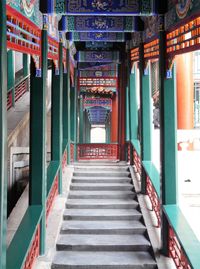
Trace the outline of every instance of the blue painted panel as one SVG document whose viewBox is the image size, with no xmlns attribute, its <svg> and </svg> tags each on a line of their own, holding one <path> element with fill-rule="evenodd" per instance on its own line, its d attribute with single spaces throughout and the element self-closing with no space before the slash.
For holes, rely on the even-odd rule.
<svg viewBox="0 0 200 269">
<path fill-rule="evenodd" d="M 85 43 L 86 48 L 93 49 L 98 49 L 96 48 L 105 49 L 113 48 L 113 44 L 112 42 L 106 43 L 108 42 L 92 42 L 90 41 Z"/>
<path fill-rule="evenodd" d="M 74 32 L 70 33 L 70 40 L 75 41 L 97 41 L 103 42 L 101 41 L 112 42 L 124 42 L 125 40 L 125 35 L 122 33 L 109 33 L 105 32 L 101 33 L 91 32 Z"/>
<path fill-rule="evenodd" d="M 80 62 L 115 62 L 119 62 L 119 52 L 115 51 L 114 52 L 112 51 L 79 51 L 77 55 L 77 61 Z"/>
<path fill-rule="evenodd" d="M 89 32 L 87 31 L 94 32 L 105 32 L 103 31 L 110 32 L 133 32 L 138 30 L 137 21 L 138 21 L 136 17 L 132 17 L 128 16 L 126 17 L 120 16 L 122 17 L 110 16 L 67 16 L 67 31 L 70 32 Z"/>
<path fill-rule="evenodd" d="M 94 78 L 99 77 L 113 77 L 117 76 L 117 74 L 116 70 L 107 71 L 97 70 L 90 71 L 84 70 L 80 71 L 79 72 L 79 76 L 82 77 L 90 77 Z"/>
<path fill-rule="evenodd" d="M 139 1 L 137 0 L 126 1 L 122 0 L 68 0 L 67 4 L 66 9 L 67 14 L 83 14 L 81 13 L 88 14 L 94 13 L 97 14 L 108 13 L 112 12 L 113 13 L 122 14 L 127 12 L 135 14 L 137 14 L 140 12 L 140 8 Z"/>
</svg>

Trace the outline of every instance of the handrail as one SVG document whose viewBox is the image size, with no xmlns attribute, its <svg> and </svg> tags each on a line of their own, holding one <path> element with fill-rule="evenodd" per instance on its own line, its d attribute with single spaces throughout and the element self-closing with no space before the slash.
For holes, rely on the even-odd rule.
<svg viewBox="0 0 200 269">
<path fill-rule="evenodd" d="M 178 206 L 179 205 L 164 205 L 163 208 L 168 221 L 169 235 L 169 254 L 176 264 L 177 268 L 199 269 L 200 261 L 200 255 L 199 257 L 200 249 L 200 243 L 196 236 L 190 227 L 186 219 Z"/>
<path fill-rule="evenodd" d="M 9 91 L 6 92 L 9 92 L 19 85 L 20 84 L 25 80 L 30 77 L 30 74 L 26 76 L 19 80 L 14 86 L 7 90 Z"/>
<path fill-rule="evenodd" d="M 78 160 L 119 160 L 119 155 L 120 149 L 119 144 L 115 143 L 117 144 L 97 143 L 86 143 L 84 144 L 77 144 L 77 156 Z"/>
</svg>

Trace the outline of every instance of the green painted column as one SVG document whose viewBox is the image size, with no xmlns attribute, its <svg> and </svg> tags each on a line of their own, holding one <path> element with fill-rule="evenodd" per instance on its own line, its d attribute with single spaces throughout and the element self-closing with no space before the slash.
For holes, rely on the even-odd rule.
<svg viewBox="0 0 200 269">
<path fill-rule="evenodd" d="M 77 127 L 78 121 L 77 123 L 77 118 L 78 110 L 77 112 L 78 106 L 78 86 L 77 88 L 78 80 L 77 82 L 78 72 L 76 68 L 74 74 L 75 74 L 74 81 L 75 81 L 74 96 L 74 159 L 76 162 L 77 158 Z"/>
<path fill-rule="evenodd" d="M 48 24 L 44 23 L 42 34 L 42 59 L 41 74 L 38 75 L 33 59 L 31 57 L 31 67 L 30 100 L 30 174 L 29 197 L 29 205 L 43 205 L 43 210 L 41 222 L 41 230 L 40 234 L 41 238 L 40 243 L 40 253 L 41 255 L 45 253 L 46 222 L 46 176 L 47 178 L 46 169 L 46 92 L 47 84 L 46 86 L 47 76 L 47 63 L 48 41 L 47 25 Z M 46 22 L 45 16 L 44 21 Z"/>
<path fill-rule="evenodd" d="M 6 243 L 7 221 L 7 63 L 6 32 L 6 1 L 2 0 L 0 7 L 0 15 L 1 19 L 0 28 L 0 269 L 6 269 Z"/>
<path fill-rule="evenodd" d="M 70 82 L 69 79 L 69 72 L 66 71 L 68 70 L 64 70 L 63 75 L 63 117 L 63 142 L 66 143 L 68 142 L 68 86 Z M 67 145 L 62 145 L 65 146 Z M 67 59 L 66 60 L 67 62 Z"/>
<path fill-rule="evenodd" d="M 130 92 L 129 91 L 129 87 L 126 87 L 126 142 L 130 141 L 130 109 L 129 98 L 130 100 L 129 96 Z"/>
<path fill-rule="evenodd" d="M 14 87 L 15 83 L 15 52 L 13 50 L 9 50 L 7 53 L 7 59 L 8 65 L 7 63 L 7 68 L 8 82 L 7 80 L 8 86 L 8 90 Z"/>
<path fill-rule="evenodd" d="M 172 69 L 170 78 L 166 79 L 166 57 L 165 53 L 166 49 L 165 44 L 165 32 L 163 31 L 159 33 L 160 45 L 159 43 L 160 51 L 159 63 L 160 83 L 160 137 L 161 159 L 161 200 L 163 205 L 176 204 L 177 202 L 177 136 L 177 113 L 176 90 L 176 76 L 175 67 Z M 168 255 L 168 230 L 167 221 L 165 216 L 163 213 L 162 218 L 162 227 L 161 229 L 162 245 L 163 254 Z"/>
<path fill-rule="evenodd" d="M 141 160 L 144 161 L 149 161 L 151 160 L 151 156 L 152 130 L 152 126 L 151 122 L 152 120 L 151 113 L 152 115 L 151 108 L 151 100 L 150 81 L 150 77 L 148 65 L 145 69 L 144 66 L 144 57 L 143 44 L 141 44 L 140 47 L 140 64 L 139 62 L 140 68 L 140 90 L 141 118 Z M 146 175 L 144 169 L 142 168 L 141 188 L 141 192 L 146 195 Z"/>
<path fill-rule="evenodd" d="M 79 143 L 83 143 L 83 127 L 84 123 L 83 120 L 84 122 L 83 113 L 84 115 L 83 106 L 83 98 L 84 97 L 80 96 L 80 105 L 79 120 Z"/>
<path fill-rule="evenodd" d="M 84 143 L 90 143 L 90 135 L 91 137 L 90 131 L 91 127 L 88 117 L 87 111 L 84 111 Z"/>
<path fill-rule="evenodd" d="M 86 111 L 83 111 L 83 143 L 86 143 L 86 115 L 87 117 Z"/>
<path fill-rule="evenodd" d="M 15 52 L 11 50 L 10 49 L 7 53 L 7 88 L 9 91 L 12 87 L 11 94 L 12 92 L 12 105 L 14 108 L 15 104 Z"/>
<path fill-rule="evenodd" d="M 74 140 L 74 124 L 75 120 L 74 119 L 75 113 L 75 109 L 74 105 L 75 101 L 75 87 L 71 87 L 70 92 L 70 105 L 71 103 L 70 110 L 70 132 L 71 140 L 74 144 L 75 141 Z"/>
<path fill-rule="evenodd" d="M 62 193 L 62 161 L 63 133 L 63 118 L 62 120 L 63 112 L 63 65 L 62 60 L 63 56 L 63 52 L 62 48 L 63 48 L 62 42 L 60 42 L 59 45 L 59 68 L 57 69 L 53 63 L 52 74 L 52 95 L 51 124 L 52 128 L 51 129 L 51 159 L 54 160 L 59 161 L 61 166 L 59 173 L 59 193 Z"/>
<path fill-rule="evenodd" d="M 23 54 L 23 73 L 24 77 L 28 76 L 29 74 L 29 58 L 28 54 Z"/>
<path fill-rule="evenodd" d="M 67 164 L 70 164 L 70 151 L 71 135 L 71 114 L 70 116 L 71 109 L 70 92 L 71 92 L 70 73 L 70 52 L 68 48 L 67 50 L 67 74 L 68 78 L 67 93 Z"/>
<path fill-rule="evenodd" d="M 90 143 L 91 141 L 91 125 L 89 121 L 88 116 L 86 116 L 86 143 Z"/>
<path fill-rule="evenodd" d="M 111 128 L 110 119 L 110 115 L 109 113 L 108 120 L 106 126 L 106 143 L 109 144 L 110 144 L 111 139 L 110 126 Z"/>
<path fill-rule="evenodd" d="M 139 139 L 138 138 L 138 110 L 137 95 L 136 78 L 136 68 L 134 65 L 133 71 L 134 72 L 130 74 L 130 118 L 131 140 Z"/>
</svg>

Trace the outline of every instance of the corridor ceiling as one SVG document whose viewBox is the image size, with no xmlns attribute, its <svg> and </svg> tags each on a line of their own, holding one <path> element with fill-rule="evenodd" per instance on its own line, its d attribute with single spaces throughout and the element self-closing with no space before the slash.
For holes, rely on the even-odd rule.
<svg viewBox="0 0 200 269">
<path fill-rule="evenodd" d="M 133 37 L 133 33 L 139 33 L 140 37 L 145 27 L 145 17 L 150 18 L 163 13 L 166 7 L 166 1 L 152 0 L 67 0 L 69 1 L 56 0 L 56 12 L 62 16 L 59 25 L 60 29 L 65 31 L 67 39 L 74 42 L 77 50 L 76 57 L 78 72 L 78 86 L 80 94 L 84 94 L 84 99 L 88 96 L 101 97 L 108 93 L 112 97 L 119 89 L 118 76 L 119 78 L 119 68 L 122 56 Z M 105 124 L 107 119 L 107 110 L 103 107 L 97 107 L 88 110 L 88 117 L 91 124 Z"/>
</svg>

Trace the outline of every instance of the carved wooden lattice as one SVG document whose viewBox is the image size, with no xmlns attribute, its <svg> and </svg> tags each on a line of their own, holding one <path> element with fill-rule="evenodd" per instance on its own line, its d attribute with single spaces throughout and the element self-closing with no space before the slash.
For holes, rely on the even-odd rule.
<svg viewBox="0 0 200 269">
<path fill-rule="evenodd" d="M 175 264 L 177 268 L 184 269 L 192 269 L 190 265 L 189 264 L 188 260 L 185 255 L 181 246 L 174 232 L 174 231 L 170 225 L 169 226 L 169 256 L 173 259 Z"/>
<path fill-rule="evenodd" d="M 72 142 L 70 145 L 70 157 L 72 163 L 74 160 L 74 145 Z"/>
<path fill-rule="evenodd" d="M 148 195 L 152 205 L 152 210 L 155 212 L 157 219 L 158 222 L 157 227 L 160 227 L 161 222 L 160 211 L 160 203 L 159 198 L 157 194 L 149 177 L 147 175 L 146 179 L 147 187 L 147 195 Z"/>
<path fill-rule="evenodd" d="M 140 173 L 138 174 L 141 175 L 141 161 L 139 156 L 136 151 L 135 149 L 133 152 L 133 155 L 134 163 L 136 170 L 136 172 Z"/>
<path fill-rule="evenodd" d="M 99 160 L 103 159 L 110 160 L 118 160 L 119 158 L 119 145 L 117 144 L 79 144 L 78 147 L 78 160 L 86 160 L 90 159 L 95 160 Z"/>
<path fill-rule="evenodd" d="M 66 149 L 63 155 L 62 164 L 62 170 L 64 171 L 65 168 L 67 164 L 67 152 Z"/>
<path fill-rule="evenodd" d="M 39 256 L 40 244 L 40 227 L 39 225 L 35 234 L 35 236 L 30 249 L 26 258 L 26 259 L 23 269 L 29 269 L 33 268 L 33 263 L 34 265 L 35 259 Z"/>
<path fill-rule="evenodd" d="M 53 205 L 54 200 L 55 198 L 58 194 L 58 186 L 59 178 L 57 174 L 56 177 L 55 177 L 53 185 L 50 193 L 46 203 L 46 218 L 48 218 L 50 212 Z"/>
</svg>

